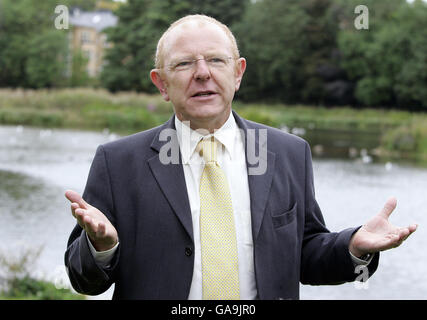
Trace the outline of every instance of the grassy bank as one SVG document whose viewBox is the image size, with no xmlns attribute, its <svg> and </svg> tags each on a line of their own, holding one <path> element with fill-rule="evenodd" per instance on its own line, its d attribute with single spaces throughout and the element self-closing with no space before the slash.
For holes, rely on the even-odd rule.
<svg viewBox="0 0 427 320">
<path fill-rule="evenodd" d="M 110 130 L 124 135 L 147 129 L 161 124 L 172 115 L 172 107 L 170 103 L 166 103 L 159 95 L 152 95 L 132 93 L 125 93 L 111 94 L 104 90 L 85 89 L 43 90 L 16 90 L 0 89 L 0 124 L 16 124 L 47 127 L 71 128 L 100 131 L 106 128 Z M 376 151 L 379 156 L 391 158 L 404 158 L 427 164 L 427 114 L 371 109 L 356 110 L 347 107 L 331 108 L 300 106 L 249 104 L 235 103 L 234 109 L 245 118 L 279 128 L 284 126 L 334 130 L 359 130 L 376 132 L 381 135 L 380 144 Z"/>
<path fill-rule="evenodd" d="M 107 128 L 122 134 L 126 134 L 150 128 L 166 120 L 171 112 L 169 105 L 162 101 L 161 97 L 129 93 L 122 93 L 114 95 L 102 90 L 82 89 L 66 89 L 64 90 L 0 90 L 0 124 L 16 124 L 36 126 L 51 128 L 57 127 L 62 128 L 70 128 L 94 130 L 100 130 Z"/>
<path fill-rule="evenodd" d="M 86 296 L 73 293 L 70 289 L 57 289 L 53 283 L 45 280 L 36 279 L 29 277 L 24 277 L 22 278 L 13 278 L 8 281 L 8 289 L 0 293 L 0 300 L 85 300 Z"/>
<path fill-rule="evenodd" d="M 274 127 L 300 127 L 313 129 L 341 131 L 356 131 L 371 132 L 379 135 L 378 146 L 373 152 L 380 158 L 392 161 L 402 159 L 427 167 L 427 113 L 415 113 L 404 111 L 377 109 L 365 109 L 359 110 L 346 107 L 332 108 L 305 106 L 261 105 L 254 105 L 250 104 L 242 105 L 237 104 L 235 108 L 241 116 L 254 121 L 267 124 Z"/>
</svg>

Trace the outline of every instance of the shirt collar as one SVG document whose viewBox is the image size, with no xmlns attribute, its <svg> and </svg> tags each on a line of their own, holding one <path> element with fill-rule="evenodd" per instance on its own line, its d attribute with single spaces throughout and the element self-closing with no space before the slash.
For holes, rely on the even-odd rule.
<svg viewBox="0 0 427 320">
<path fill-rule="evenodd" d="M 220 142 L 225 146 L 225 149 L 231 159 L 233 159 L 233 153 L 236 135 L 238 131 L 238 127 L 234 118 L 232 112 L 230 112 L 230 116 L 221 128 L 215 130 L 213 134 L 203 135 L 195 130 L 191 129 L 186 122 L 181 122 L 175 115 L 175 125 L 183 163 L 188 164 L 190 159 L 194 152 L 196 148 L 199 141 L 204 138 L 210 138 L 212 135 Z"/>
</svg>

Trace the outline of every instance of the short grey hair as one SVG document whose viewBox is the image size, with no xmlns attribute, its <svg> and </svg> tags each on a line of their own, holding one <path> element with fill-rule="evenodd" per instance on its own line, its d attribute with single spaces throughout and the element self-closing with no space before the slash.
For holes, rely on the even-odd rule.
<svg viewBox="0 0 427 320">
<path fill-rule="evenodd" d="M 215 18 L 199 14 L 194 15 L 188 15 L 172 23 L 166 31 L 162 35 L 158 42 L 157 47 L 155 58 L 155 67 L 158 69 L 162 69 L 164 66 L 164 54 L 165 40 L 167 36 L 174 28 L 187 22 L 194 21 L 200 22 L 201 24 L 206 23 L 212 23 L 220 27 L 225 33 L 231 42 L 233 58 L 238 59 L 240 55 L 236 40 L 230 29 L 224 24 L 215 19 Z"/>
</svg>

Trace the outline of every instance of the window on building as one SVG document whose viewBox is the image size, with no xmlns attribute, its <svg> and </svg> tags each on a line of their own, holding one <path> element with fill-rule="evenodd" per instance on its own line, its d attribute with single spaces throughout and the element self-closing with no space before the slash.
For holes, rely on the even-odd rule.
<svg viewBox="0 0 427 320">
<path fill-rule="evenodd" d="M 91 43 L 91 33 L 88 31 L 82 31 L 81 34 L 81 43 L 83 44 L 87 43 Z"/>
</svg>

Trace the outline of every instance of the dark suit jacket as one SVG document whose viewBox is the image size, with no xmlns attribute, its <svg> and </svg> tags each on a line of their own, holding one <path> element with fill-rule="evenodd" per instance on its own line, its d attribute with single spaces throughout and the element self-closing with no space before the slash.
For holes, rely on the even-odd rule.
<svg viewBox="0 0 427 320">
<path fill-rule="evenodd" d="M 182 164 L 163 165 L 159 158 L 160 148 L 167 142 L 158 140 L 162 129 L 174 129 L 174 117 L 161 126 L 99 146 L 92 164 L 83 197 L 87 202 L 101 210 L 110 220 L 118 231 L 120 245 L 110 267 L 106 269 L 99 268 L 91 255 L 84 232 L 78 224 L 71 233 L 65 255 L 65 262 L 72 285 L 79 292 L 93 295 L 102 293 L 115 283 L 114 299 L 187 299 L 193 275 L 194 246 L 191 214 Z M 245 133 L 249 129 L 267 129 L 267 141 L 262 145 L 256 144 L 256 148 L 267 148 L 267 167 L 264 175 L 248 175 L 254 249 L 255 276 L 259 299 L 299 299 L 299 282 L 306 284 L 337 284 L 354 280 L 357 276 L 348 249 L 349 240 L 357 228 L 352 228 L 336 233 L 329 232 L 325 226 L 321 211 L 315 199 L 311 155 L 309 145 L 302 139 L 273 128 L 242 119 L 234 113 L 237 124 Z M 377 253 L 368 268 L 371 275 L 377 267 L 379 255 Z M 254 166 L 247 161 L 248 167 Z"/>
</svg>

